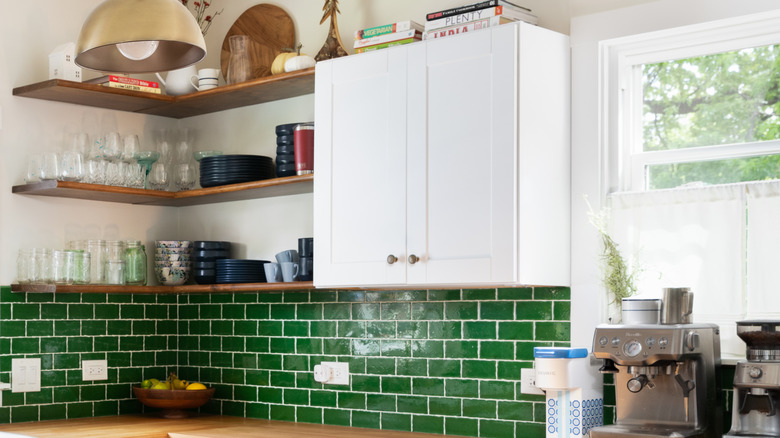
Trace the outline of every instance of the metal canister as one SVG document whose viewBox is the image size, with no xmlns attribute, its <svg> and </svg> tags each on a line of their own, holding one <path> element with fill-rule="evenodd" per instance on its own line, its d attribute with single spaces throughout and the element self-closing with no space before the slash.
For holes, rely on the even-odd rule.
<svg viewBox="0 0 780 438">
<path fill-rule="evenodd" d="M 660 321 L 662 302 L 660 299 L 622 299 L 622 324 L 658 324 Z"/>
<path fill-rule="evenodd" d="M 690 288 L 663 288 L 663 297 L 664 307 L 661 320 L 662 324 L 688 324 L 692 322 L 693 298 L 693 294 L 690 290 Z"/>
<path fill-rule="evenodd" d="M 314 124 L 309 122 L 296 125 L 294 129 L 294 144 L 295 166 L 297 175 L 301 175 L 313 173 L 314 165 Z"/>
</svg>

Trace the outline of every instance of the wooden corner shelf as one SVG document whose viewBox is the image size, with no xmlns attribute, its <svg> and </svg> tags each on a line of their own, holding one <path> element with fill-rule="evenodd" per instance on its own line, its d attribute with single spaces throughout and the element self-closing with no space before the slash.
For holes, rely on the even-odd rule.
<svg viewBox="0 0 780 438">
<path fill-rule="evenodd" d="M 107 285 L 65 285 L 43 284 L 11 284 L 11 292 L 36 293 L 105 293 L 118 294 L 122 293 L 145 294 L 223 293 L 233 292 L 260 293 L 266 292 L 314 289 L 313 282 L 291 282 L 287 283 L 251 283 L 229 284 L 197 285 L 167 286 L 129 286 Z"/>
<path fill-rule="evenodd" d="M 208 90 L 180 96 L 171 96 L 106 87 L 101 85 L 54 79 L 12 89 L 12 95 L 131 112 L 175 118 L 184 118 L 285 99 L 314 93 L 314 68 L 303 70 L 260 78 L 241 83 L 223 86 Z"/>
<path fill-rule="evenodd" d="M 112 202 L 141 205 L 170 206 L 178 207 L 199 205 L 301 194 L 313 192 L 313 174 L 278 178 L 178 192 L 171 192 L 150 190 L 53 180 L 22 185 L 12 186 L 12 193 L 26 195 L 43 196 Z"/>
</svg>

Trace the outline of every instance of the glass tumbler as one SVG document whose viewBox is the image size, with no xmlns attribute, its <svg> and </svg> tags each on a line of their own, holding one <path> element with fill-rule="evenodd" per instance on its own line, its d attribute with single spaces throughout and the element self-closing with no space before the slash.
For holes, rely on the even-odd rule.
<svg viewBox="0 0 780 438">
<path fill-rule="evenodd" d="M 230 53 L 227 71 L 227 84 L 233 84 L 247 81 L 252 79 L 251 62 L 249 48 L 250 40 L 248 36 L 244 35 L 234 35 L 229 38 L 229 43 Z"/>
<path fill-rule="evenodd" d="M 90 255 L 90 284 L 105 284 L 105 275 L 104 266 L 108 256 L 106 244 L 105 240 L 89 240 L 87 243 L 88 251 Z"/>
<path fill-rule="evenodd" d="M 53 274 L 53 283 L 61 285 L 66 285 L 73 284 L 74 280 L 74 253 L 71 251 L 64 251 L 56 250 L 52 252 Z"/>
<path fill-rule="evenodd" d="M 126 263 L 125 270 L 125 284 L 130 285 L 146 285 L 147 279 L 147 260 L 145 248 L 140 241 L 126 241 L 125 258 Z"/>
<path fill-rule="evenodd" d="M 73 254 L 72 276 L 73 280 L 73 284 L 88 284 L 90 281 L 91 259 L 90 253 L 82 249 L 72 249 L 67 251 Z"/>
<path fill-rule="evenodd" d="M 105 268 L 106 284 L 113 285 L 125 285 L 125 277 L 126 261 L 115 261 L 107 260 L 105 264 Z"/>
<path fill-rule="evenodd" d="M 26 284 L 31 282 L 31 276 L 33 272 L 32 264 L 34 263 L 33 253 L 33 249 L 20 249 L 18 253 L 17 262 L 17 283 L 22 284 Z"/>
</svg>

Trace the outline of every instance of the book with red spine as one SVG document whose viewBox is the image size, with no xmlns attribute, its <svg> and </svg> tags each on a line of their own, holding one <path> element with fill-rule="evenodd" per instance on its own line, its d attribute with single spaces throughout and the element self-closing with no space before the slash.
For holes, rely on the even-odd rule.
<svg viewBox="0 0 780 438">
<path fill-rule="evenodd" d="M 131 85 L 150 88 L 160 88 L 159 83 L 154 81 L 149 81 L 130 77 L 115 75 L 105 75 L 100 77 L 84 81 L 86 83 L 103 85 L 109 83 Z"/>
<path fill-rule="evenodd" d="M 530 13 L 530 9 L 523 7 L 505 0 L 487 0 L 476 3 L 443 10 L 426 14 L 426 20 L 429 21 L 473 11 L 490 7 L 503 6 L 520 9 Z"/>
</svg>

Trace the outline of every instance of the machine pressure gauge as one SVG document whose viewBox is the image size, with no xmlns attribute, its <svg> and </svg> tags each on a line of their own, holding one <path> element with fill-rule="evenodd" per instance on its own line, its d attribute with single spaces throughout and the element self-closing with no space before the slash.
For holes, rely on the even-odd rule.
<svg viewBox="0 0 780 438">
<path fill-rule="evenodd" d="M 623 345 L 623 350 L 626 356 L 630 357 L 634 357 L 640 354 L 642 350 L 642 346 L 637 340 L 632 340 Z"/>
</svg>

